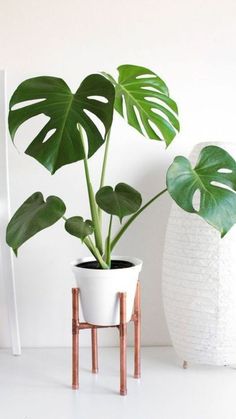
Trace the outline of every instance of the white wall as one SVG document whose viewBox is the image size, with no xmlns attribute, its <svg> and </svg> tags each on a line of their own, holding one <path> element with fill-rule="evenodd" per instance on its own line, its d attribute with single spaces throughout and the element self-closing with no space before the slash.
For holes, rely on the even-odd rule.
<svg viewBox="0 0 236 419">
<path fill-rule="evenodd" d="M 165 185 L 165 172 L 174 155 L 181 153 L 188 154 L 194 143 L 205 140 L 234 140 L 236 73 L 235 53 L 236 49 L 236 2 L 232 0 L 219 1 L 211 0 L 109 0 L 70 0 L 66 2 L 61 0 L 21 1 L 8 0 L 1 4 L 0 28 L 0 67 L 8 70 L 8 96 L 22 80 L 37 75 L 51 75 L 63 77 L 74 90 L 83 77 L 93 72 L 104 70 L 114 73 L 117 66 L 124 63 L 140 64 L 151 68 L 164 78 L 170 88 L 171 94 L 179 104 L 182 132 L 166 151 L 163 144 L 146 140 L 116 116 L 112 134 L 112 142 L 107 181 L 112 185 L 120 181 L 128 182 L 142 192 L 145 200 Z M 21 337 L 24 346 L 70 346 L 70 301 L 73 279 L 69 265 L 70 259 L 88 254 L 77 240 L 64 233 L 63 224 L 59 223 L 41 233 L 22 247 L 15 265 Z M 164 234 L 171 200 L 166 195 L 143 214 L 120 243 L 117 253 L 134 255 L 145 260 L 142 276 L 143 327 L 143 344 L 166 344 L 170 342 L 164 317 L 161 299 L 161 268 Z M 41 166 L 31 158 L 19 153 L 10 145 L 10 174 L 12 206 L 15 210 L 20 203 L 34 191 L 41 190 L 45 195 L 55 194 L 63 198 L 67 204 L 69 215 L 88 215 L 84 178 L 81 162 L 60 169 L 53 177 Z M 10 345 L 3 290 L 0 282 L 0 346 Z M 17 137 L 17 146 L 21 151 L 25 148 L 34 130 L 31 124 L 26 124 Z M 116 331 L 101 331 L 100 344 L 117 344 Z M 91 160 L 94 182 L 98 181 L 102 149 Z M 89 343 L 89 336 L 84 332 L 82 344 Z"/>
</svg>

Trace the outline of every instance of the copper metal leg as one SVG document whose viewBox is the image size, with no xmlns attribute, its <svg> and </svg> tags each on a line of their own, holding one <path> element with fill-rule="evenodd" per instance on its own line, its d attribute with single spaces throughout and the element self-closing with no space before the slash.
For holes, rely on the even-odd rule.
<svg viewBox="0 0 236 419">
<path fill-rule="evenodd" d="M 74 389 L 78 389 L 79 387 L 79 354 L 78 350 L 79 346 L 79 330 L 78 326 L 79 312 L 79 289 L 77 288 L 73 288 L 72 291 L 72 388 Z"/>
<path fill-rule="evenodd" d="M 141 376 L 141 359 L 140 355 L 141 337 L 141 306 L 140 287 L 140 283 L 138 280 L 135 299 L 134 304 L 134 378 L 140 378 Z"/>
<path fill-rule="evenodd" d="M 98 354 L 97 337 L 97 330 L 96 328 L 92 328 L 91 330 L 91 334 L 92 350 L 92 373 L 98 373 Z"/>
<path fill-rule="evenodd" d="M 119 298 L 120 296 L 120 324 L 119 328 L 120 332 L 120 394 L 122 395 L 126 395 L 127 393 L 127 352 L 127 334 L 126 313 L 126 293 L 120 293 Z"/>
<path fill-rule="evenodd" d="M 97 328 L 118 327 L 120 336 L 120 395 L 127 395 L 127 333 L 126 310 L 126 293 L 119 293 L 120 311 L 120 325 L 108 326 L 93 325 L 86 322 L 79 323 L 79 288 L 73 288 L 72 291 L 72 367 L 72 389 L 79 389 L 79 330 L 91 329 L 92 353 L 92 373 L 98 373 L 98 358 L 97 335 Z M 134 338 L 135 342 L 134 355 L 134 377 L 139 378 L 141 374 L 140 363 L 140 333 L 141 319 L 140 296 L 140 285 L 138 281 L 134 305 L 134 312 L 131 320 L 134 321 Z"/>
<path fill-rule="evenodd" d="M 184 360 L 183 363 L 183 369 L 187 369 L 188 367 L 188 362 Z"/>
</svg>

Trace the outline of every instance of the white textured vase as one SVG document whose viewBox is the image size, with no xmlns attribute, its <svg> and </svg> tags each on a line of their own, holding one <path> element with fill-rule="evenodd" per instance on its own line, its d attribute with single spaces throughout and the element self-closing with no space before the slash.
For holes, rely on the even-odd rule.
<svg viewBox="0 0 236 419">
<path fill-rule="evenodd" d="M 134 265 L 128 268 L 114 269 L 90 269 L 77 266 L 82 263 L 93 261 L 94 259 L 90 257 L 79 259 L 72 263 L 72 268 L 75 275 L 76 281 L 80 291 L 80 301 L 85 321 L 91 324 L 105 326 L 119 325 L 120 321 L 119 292 L 126 292 L 126 321 L 129 322 L 131 318 L 132 314 L 135 295 L 137 283 L 142 266 L 142 261 L 136 258 L 130 257 L 124 257 L 114 256 L 111 260 L 120 260 L 130 262 Z"/>
<path fill-rule="evenodd" d="M 204 364 L 221 365 L 236 364 L 236 227 L 234 226 L 226 236 L 222 239 L 217 231 L 202 220 L 199 216 L 185 212 L 173 202 L 167 227 L 163 265 L 163 295 L 165 312 L 169 330 L 174 347 L 178 355 L 183 360 Z M 201 149 L 207 145 L 217 145 L 225 149 L 235 158 L 236 154 L 236 144 L 222 143 L 198 143 L 189 157 L 194 164 Z"/>
</svg>

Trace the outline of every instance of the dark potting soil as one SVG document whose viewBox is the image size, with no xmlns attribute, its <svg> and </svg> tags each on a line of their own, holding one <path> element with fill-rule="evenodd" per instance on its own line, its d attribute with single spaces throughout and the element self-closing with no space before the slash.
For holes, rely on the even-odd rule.
<svg viewBox="0 0 236 419">
<path fill-rule="evenodd" d="M 117 269 L 128 268 L 134 266 L 131 262 L 119 260 L 114 260 L 112 261 L 111 262 L 111 268 L 109 269 Z M 102 269 L 98 263 L 97 261 L 90 261 L 88 262 L 84 262 L 77 265 L 76 266 L 80 268 L 93 269 Z"/>
</svg>

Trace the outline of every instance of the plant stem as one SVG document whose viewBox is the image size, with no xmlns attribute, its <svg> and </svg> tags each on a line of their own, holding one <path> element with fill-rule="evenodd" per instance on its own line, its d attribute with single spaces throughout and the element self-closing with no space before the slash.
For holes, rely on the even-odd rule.
<svg viewBox="0 0 236 419">
<path fill-rule="evenodd" d="M 88 235 L 84 240 L 85 245 L 86 245 L 95 258 L 99 263 L 103 270 L 104 269 L 109 269 L 109 267 L 103 259 L 99 251 L 94 245 L 92 241 Z"/>
<path fill-rule="evenodd" d="M 84 165 L 86 180 L 88 192 L 90 207 L 91 215 L 94 226 L 94 231 L 95 241 L 97 249 L 100 253 L 102 256 L 103 251 L 103 247 L 101 230 L 100 225 L 96 203 L 93 189 L 92 184 L 90 178 L 88 164 L 85 146 L 82 129 L 80 125 L 78 124 L 81 137 L 85 153 L 84 161 Z"/>
<path fill-rule="evenodd" d="M 101 189 L 104 185 L 105 176 L 106 170 L 108 153 L 109 149 L 110 137 L 110 130 L 109 130 L 106 137 L 104 154 L 102 168 L 100 183 L 100 187 Z M 101 208 L 98 207 L 98 213 L 100 224 L 101 226 L 102 218 L 102 212 Z"/>
<path fill-rule="evenodd" d="M 121 237 L 130 225 L 146 208 L 153 202 L 157 199 L 168 190 L 166 189 L 164 189 L 152 198 L 143 206 L 134 214 L 128 219 L 128 220 L 122 227 L 113 239 L 110 246 L 110 247 L 111 252 Z"/>
<path fill-rule="evenodd" d="M 108 235 L 106 240 L 105 251 L 105 261 L 110 268 L 111 260 L 111 235 L 112 223 L 113 217 L 111 214 L 110 219 L 108 231 Z"/>
<path fill-rule="evenodd" d="M 109 130 L 106 137 L 105 148 L 103 160 L 102 169 L 100 184 L 100 188 L 103 187 L 105 178 L 105 176 L 107 161 L 108 154 L 110 139 L 110 130 Z"/>
</svg>

